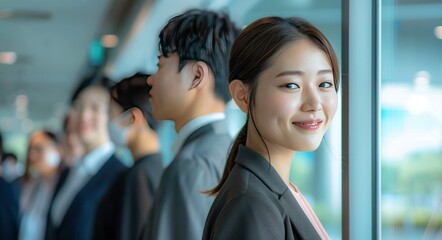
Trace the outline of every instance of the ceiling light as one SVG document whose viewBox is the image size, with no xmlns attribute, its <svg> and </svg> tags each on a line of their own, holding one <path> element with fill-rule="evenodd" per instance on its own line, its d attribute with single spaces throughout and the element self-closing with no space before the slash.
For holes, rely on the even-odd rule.
<svg viewBox="0 0 442 240">
<path fill-rule="evenodd" d="M 9 9 L 0 9 L 0 19 L 4 19 L 9 18 L 13 15 L 13 12 Z"/>
<path fill-rule="evenodd" d="M 28 103 L 28 97 L 25 95 L 18 95 L 15 100 L 15 103 L 17 110 L 23 111 L 27 109 Z"/>
<path fill-rule="evenodd" d="M 47 11 L 31 10 L 8 9 L 0 9 L 0 19 L 11 19 L 18 20 L 16 19 L 27 20 L 47 20 L 51 18 L 51 13 Z"/>
<path fill-rule="evenodd" d="M 437 26 L 434 31 L 437 38 L 442 40 L 442 26 Z"/>
<path fill-rule="evenodd" d="M 5 64 L 14 64 L 16 62 L 17 58 L 17 54 L 14 52 L 0 52 L 0 63 Z"/>
<path fill-rule="evenodd" d="M 414 80 L 415 85 L 422 86 L 428 86 L 430 83 L 430 73 L 426 71 L 420 71 L 416 73 L 416 76 Z"/>
<path fill-rule="evenodd" d="M 111 48 L 115 47 L 118 43 L 118 37 L 115 35 L 104 35 L 101 40 L 102 46 L 107 48 Z"/>
<path fill-rule="evenodd" d="M 30 119 L 24 119 L 21 124 L 21 130 L 26 133 L 28 133 L 32 131 L 34 127 L 34 122 Z"/>
</svg>

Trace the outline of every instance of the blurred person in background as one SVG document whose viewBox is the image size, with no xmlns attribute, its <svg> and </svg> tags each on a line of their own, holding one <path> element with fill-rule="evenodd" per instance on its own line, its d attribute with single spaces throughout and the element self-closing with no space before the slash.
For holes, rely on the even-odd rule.
<svg viewBox="0 0 442 240">
<path fill-rule="evenodd" d="M 228 91 L 227 80 L 228 69 L 227 65 L 230 48 L 239 31 L 226 14 L 203 10 L 190 10 L 171 19 L 161 31 L 159 36 L 160 44 L 160 52 L 157 72 L 148 78 L 148 83 L 151 87 L 150 96 L 154 117 L 160 120 L 174 120 L 177 135 L 172 148 L 173 160 L 165 170 L 157 192 L 148 222 L 145 238 L 155 240 L 188 239 L 201 239 L 205 220 L 214 198 L 201 192 L 217 185 L 226 162 L 226 154 L 231 142 L 231 138 L 226 125 L 224 112 L 226 103 L 230 98 Z"/>
<path fill-rule="evenodd" d="M 80 159 L 84 154 L 84 150 L 82 145 L 79 139 L 78 134 L 75 130 L 75 126 L 77 125 L 78 117 L 76 117 L 72 109 L 66 114 L 63 124 L 63 138 L 62 140 L 64 152 L 64 156 L 63 160 L 66 167 L 72 167 L 76 160 Z"/>
<path fill-rule="evenodd" d="M 3 147 L 3 137 L 1 131 L 0 133 L 0 159 L 3 159 L 3 150 L 4 152 Z"/>
<path fill-rule="evenodd" d="M 3 150 L 4 152 L 3 147 L 3 137 L 1 131 L 0 134 L 0 163 L 2 163 L 3 159 L 3 153 L 4 155 Z M 2 176 L 2 164 L 0 164 L 0 176 Z"/>
<path fill-rule="evenodd" d="M 109 126 L 111 140 L 118 146 L 127 147 L 130 151 L 134 160 L 134 165 L 121 177 L 117 180 L 103 200 L 97 212 L 94 239 L 140 239 L 143 229 L 146 225 L 147 218 L 164 168 L 160 151 L 159 139 L 155 130 L 159 127 L 159 122 L 153 118 L 148 96 L 150 88 L 145 81 L 149 75 L 139 73 L 124 79 L 110 88 L 111 96 L 111 120 Z"/>
<path fill-rule="evenodd" d="M 0 238 L 3 240 L 14 240 L 18 239 L 18 214 L 19 210 L 17 197 L 10 183 L 6 182 L 0 175 Z"/>
<path fill-rule="evenodd" d="M 12 182 L 22 175 L 24 171 L 23 168 L 23 164 L 19 163 L 16 155 L 12 153 L 6 152 L 8 153 L 4 153 L 3 158 L 1 164 L 1 174 L 6 181 L 11 182 Z"/>
<path fill-rule="evenodd" d="M 74 130 L 78 135 L 81 144 L 84 150 L 84 156 L 74 162 L 72 167 L 63 171 L 60 177 L 48 216 L 48 221 L 46 231 L 46 239 L 61 239 L 65 240 L 74 239 L 88 240 L 93 238 L 93 230 L 96 210 L 100 201 L 116 179 L 127 169 L 114 154 L 114 144 L 110 141 L 108 129 L 110 96 L 107 88 L 103 86 L 103 82 L 98 83 L 94 82 L 95 78 L 88 82 L 84 82 L 80 85 L 73 98 L 72 110 L 73 118 L 76 118 Z"/>
<path fill-rule="evenodd" d="M 62 148 L 60 142 L 55 134 L 46 130 L 35 131 L 30 137 L 27 155 L 25 174 L 21 180 L 20 211 L 21 220 L 20 224 L 19 239 L 44 239 L 45 227 L 46 219 L 49 206 L 59 174 L 59 167 L 62 156 Z"/>
<path fill-rule="evenodd" d="M 1 172 L 1 165 L 0 168 L 0 236 L 2 240 L 14 240 L 18 239 L 18 214 L 19 210 L 18 203 L 18 195 L 14 192 L 13 188 L 10 183 L 3 179 Z M 3 139 L 0 131 L 0 160 L 3 156 Z"/>
<path fill-rule="evenodd" d="M 15 154 L 11 153 L 4 153 L 2 163 L 0 167 L 0 176 L 11 185 L 16 198 L 18 199 L 20 195 L 22 184 L 22 177 L 24 173 L 25 169 L 24 165 L 18 161 L 17 157 Z"/>
</svg>

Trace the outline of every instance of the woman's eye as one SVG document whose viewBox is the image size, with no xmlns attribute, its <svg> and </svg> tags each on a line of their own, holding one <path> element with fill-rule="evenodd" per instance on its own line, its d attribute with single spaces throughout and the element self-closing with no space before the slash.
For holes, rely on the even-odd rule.
<svg viewBox="0 0 442 240">
<path fill-rule="evenodd" d="M 283 87 L 289 89 L 296 89 L 300 87 L 296 84 L 294 83 L 286 83 L 288 84 L 284 84 Z"/>
<path fill-rule="evenodd" d="M 328 88 L 329 88 L 333 87 L 333 83 L 329 82 L 324 82 L 320 84 L 319 87 Z"/>
</svg>

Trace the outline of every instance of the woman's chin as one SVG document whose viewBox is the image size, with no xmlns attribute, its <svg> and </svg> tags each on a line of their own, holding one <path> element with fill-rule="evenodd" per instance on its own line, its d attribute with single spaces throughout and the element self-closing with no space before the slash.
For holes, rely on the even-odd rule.
<svg viewBox="0 0 442 240">
<path fill-rule="evenodd" d="M 320 144 L 320 142 L 310 142 L 312 143 L 308 143 L 298 144 L 290 148 L 296 152 L 308 152 L 317 150 Z"/>
</svg>

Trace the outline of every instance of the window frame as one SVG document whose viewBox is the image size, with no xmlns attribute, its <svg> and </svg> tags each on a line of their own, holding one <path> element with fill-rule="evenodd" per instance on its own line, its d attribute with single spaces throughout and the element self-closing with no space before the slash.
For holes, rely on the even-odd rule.
<svg viewBox="0 0 442 240">
<path fill-rule="evenodd" d="M 380 216 L 380 184 L 379 143 L 378 139 L 380 127 L 380 103 L 379 99 L 380 75 L 380 59 L 381 5 L 379 0 L 359 1 L 342 0 L 342 7 L 342 239 L 380 239 Z"/>
</svg>

